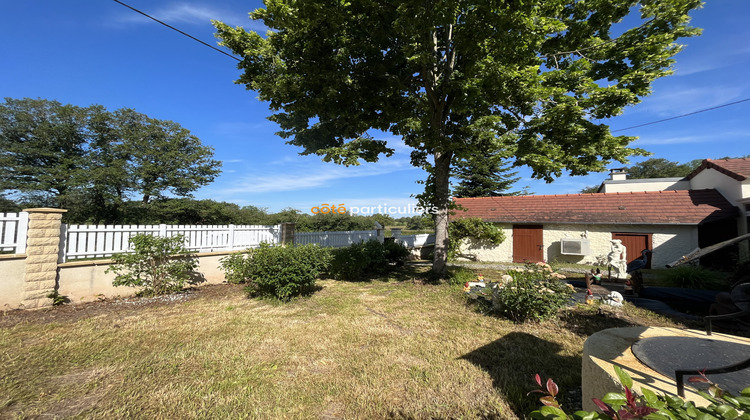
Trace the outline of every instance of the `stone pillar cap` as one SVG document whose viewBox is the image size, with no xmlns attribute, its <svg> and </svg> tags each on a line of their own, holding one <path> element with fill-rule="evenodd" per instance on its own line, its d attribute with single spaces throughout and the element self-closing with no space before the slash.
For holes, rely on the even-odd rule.
<svg viewBox="0 0 750 420">
<path fill-rule="evenodd" d="M 31 208 L 27 209 L 22 209 L 22 211 L 32 213 L 64 213 L 68 211 L 67 209 L 45 208 Z"/>
</svg>

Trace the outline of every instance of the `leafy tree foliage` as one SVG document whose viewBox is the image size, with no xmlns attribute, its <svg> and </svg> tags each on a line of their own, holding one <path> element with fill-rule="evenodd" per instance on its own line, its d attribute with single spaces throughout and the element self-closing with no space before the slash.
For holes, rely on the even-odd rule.
<svg viewBox="0 0 750 420">
<path fill-rule="evenodd" d="M 701 5 L 699 0 L 535 0 L 520 2 L 445 0 L 428 3 L 411 0 L 392 0 L 348 2 L 273 0 L 250 15 L 272 30 L 264 36 L 215 22 L 221 42 L 242 57 L 240 83 L 257 92 L 275 113 L 272 117 L 289 143 L 303 148 L 302 154 L 318 154 L 325 160 L 348 165 L 376 161 L 380 155 L 390 156 L 394 149 L 367 133 L 372 129 L 391 132 L 413 148 L 412 164 L 428 171 L 429 197 L 437 208 L 434 274 L 443 275 L 447 257 L 451 163 L 490 145 L 515 159 L 515 164 L 531 166 L 534 177 L 551 181 L 565 170 L 576 176 L 603 169 L 613 160 L 625 162 L 627 157 L 644 151 L 627 147 L 634 137 L 612 135 L 607 125 L 597 122 L 614 116 L 650 92 L 651 81 L 670 73 L 671 57 L 681 49 L 674 41 L 699 32 L 687 25 L 689 11 Z M 614 27 L 633 11 L 640 12 L 640 24 L 634 28 Z"/>
<path fill-rule="evenodd" d="M 30 204 L 61 207 L 71 210 L 69 218 L 98 222 L 110 222 L 122 219 L 126 200 L 138 194 L 144 204 L 168 195 L 189 196 L 192 191 L 213 181 L 220 171 L 220 162 L 212 160 L 213 150 L 177 123 L 155 119 L 130 109 L 119 109 L 111 113 L 98 104 L 85 108 L 42 99 L 6 99 L 0 106 L 0 169 L 6 174 L 0 182 L 0 190 L 20 194 L 20 200 Z"/>
<path fill-rule="evenodd" d="M 84 186 L 86 182 L 85 170 L 86 166 L 87 124 L 87 113 L 85 109 L 71 105 L 63 105 L 55 101 L 27 99 L 20 100 L 6 99 L 5 103 L 0 104 L 0 168 L 3 172 L 3 176 L 0 180 L 0 190 L 17 190 L 27 193 L 27 197 L 40 201 L 44 204 L 56 201 L 59 206 L 66 207 L 72 192 Z"/>
<path fill-rule="evenodd" d="M 428 215 L 415 215 L 415 216 L 399 218 L 396 223 L 405 225 L 407 230 L 421 230 L 434 229 L 434 221 L 432 217 Z"/>
<path fill-rule="evenodd" d="M 596 186 L 589 186 L 584 188 L 579 192 L 584 193 L 597 193 L 599 189 L 600 186 L 598 185 L 594 185 Z"/>
</svg>

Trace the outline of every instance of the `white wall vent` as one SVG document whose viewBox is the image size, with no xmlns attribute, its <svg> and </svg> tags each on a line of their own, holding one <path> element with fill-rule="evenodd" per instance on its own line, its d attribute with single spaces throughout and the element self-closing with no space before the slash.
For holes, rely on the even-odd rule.
<svg viewBox="0 0 750 420">
<path fill-rule="evenodd" d="M 590 254 L 590 244 L 588 239 L 582 238 L 562 238 L 560 242 L 561 246 L 561 254 L 566 255 L 575 255 L 584 256 Z"/>
</svg>

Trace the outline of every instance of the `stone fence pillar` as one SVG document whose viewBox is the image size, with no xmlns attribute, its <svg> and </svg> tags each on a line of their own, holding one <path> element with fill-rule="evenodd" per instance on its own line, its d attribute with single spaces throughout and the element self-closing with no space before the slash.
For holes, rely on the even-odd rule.
<svg viewBox="0 0 750 420">
<path fill-rule="evenodd" d="M 281 245 L 294 245 L 295 223 L 281 223 L 281 231 L 280 235 Z"/>
<path fill-rule="evenodd" d="M 29 213 L 26 255 L 26 269 L 24 278 L 23 303 L 24 308 L 35 308 L 52 305 L 52 300 L 47 297 L 55 288 L 57 276 L 57 268 L 60 240 L 62 215 L 68 210 L 48 208 L 34 208 L 22 210 Z"/>
</svg>

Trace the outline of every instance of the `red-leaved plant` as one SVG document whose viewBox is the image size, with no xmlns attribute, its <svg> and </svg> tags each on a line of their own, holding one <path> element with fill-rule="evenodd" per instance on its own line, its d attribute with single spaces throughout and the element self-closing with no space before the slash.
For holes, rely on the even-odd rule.
<svg viewBox="0 0 750 420">
<path fill-rule="evenodd" d="M 534 390 L 528 393 L 542 393 L 547 395 L 540 398 L 540 402 L 546 406 L 560 408 L 560 404 L 556 399 L 559 389 L 556 383 L 550 378 L 548 378 L 545 385 L 546 390 L 538 389 Z M 535 374 L 534 381 L 541 387 L 543 386 L 541 378 L 539 374 Z"/>
<path fill-rule="evenodd" d="M 631 377 L 616 365 L 615 370 L 624 388 L 624 400 L 622 394 L 608 393 L 603 399 L 593 398 L 593 402 L 601 411 L 598 416 L 586 416 L 581 412 L 576 413 L 575 418 L 606 418 L 618 420 L 635 419 L 643 418 L 649 414 L 657 412 L 657 408 L 649 407 L 641 397 L 637 397 L 631 390 L 633 383 Z M 546 390 L 536 389 L 529 393 L 539 392 L 545 394 L 539 401 L 545 406 L 531 414 L 533 418 L 550 418 L 565 419 L 572 418 L 565 414 L 556 398 L 559 388 L 550 377 L 546 382 Z M 543 381 L 537 373 L 534 378 L 535 382 L 541 387 Z"/>
</svg>

